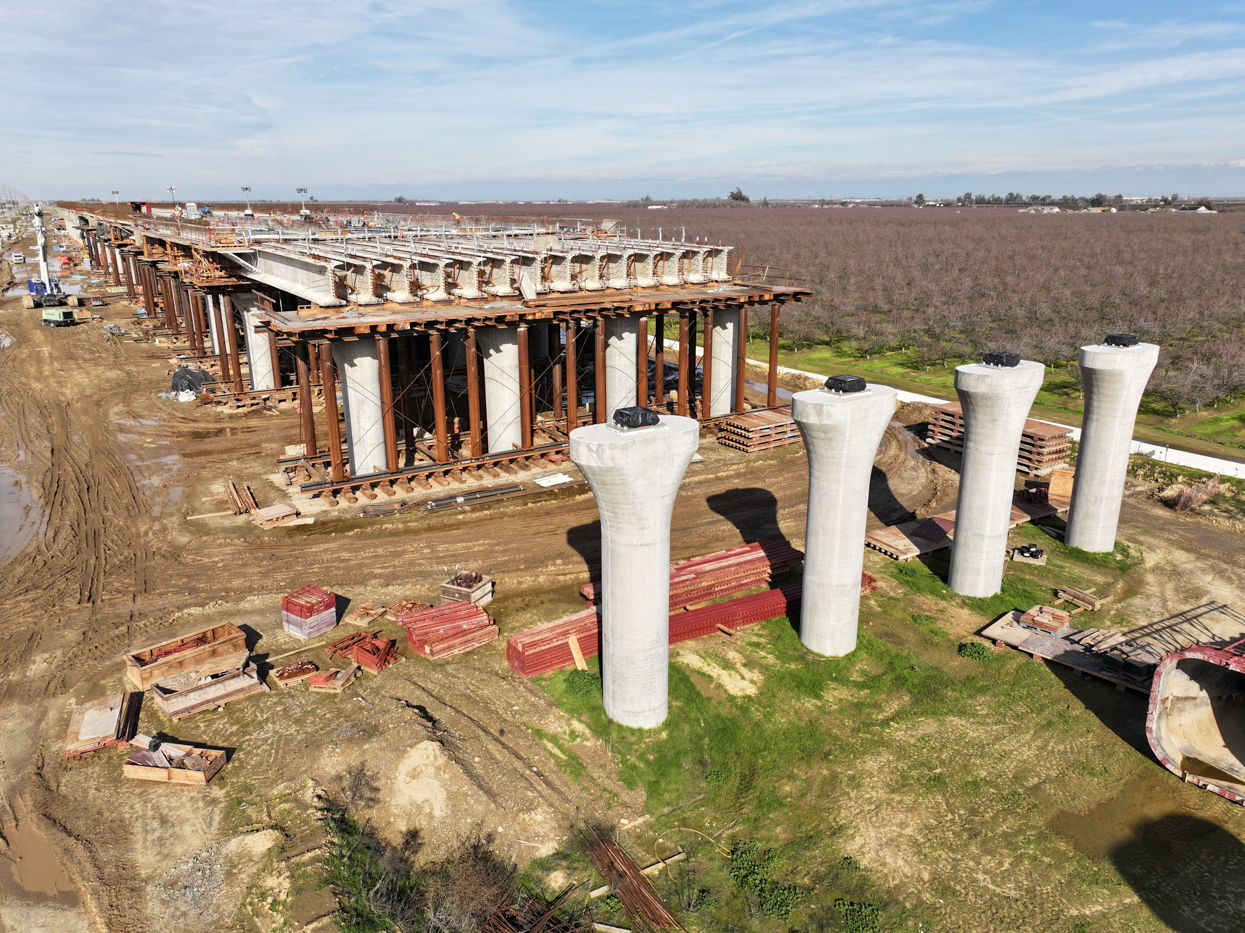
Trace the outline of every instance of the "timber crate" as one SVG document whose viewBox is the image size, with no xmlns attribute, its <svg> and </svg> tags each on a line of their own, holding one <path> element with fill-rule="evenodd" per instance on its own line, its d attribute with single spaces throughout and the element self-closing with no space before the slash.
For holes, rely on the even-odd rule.
<svg viewBox="0 0 1245 933">
<path fill-rule="evenodd" d="M 248 656 L 245 634 L 238 626 L 228 623 L 142 649 L 123 656 L 128 678 L 139 690 L 144 691 L 157 682 L 188 671 L 196 671 L 203 676 L 243 667 Z"/>
<path fill-rule="evenodd" d="M 485 606 L 493 600 L 495 584 L 493 576 L 479 575 L 479 580 L 468 585 L 460 585 L 464 574 L 457 574 L 440 584 L 440 592 L 441 604 L 445 605 L 459 601 L 466 601 L 479 606 Z"/>
<path fill-rule="evenodd" d="M 292 635 L 305 640 L 317 637 L 332 629 L 337 623 L 336 608 L 336 595 L 325 589 L 315 586 L 307 586 L 283 597 L 281 611 L 283 628 Z"/>
<path fill-rule="evenodd" d="M 138 749 L 123 762 L 123 776 L 127 778 L 196 786 L 205 786 L 223 767 L 226 762 L 226 752 L 181 744 L 163 743 L 154 751 Z"/>
<path fill-rule="evenodd" d="M 788 410 L 780 411 L 765 410 L 734 415 L 719 422 L 718 444 L 748 452 L 753 452 L 785 446 L 801 441 L 798 429 Z"/>
</svg>

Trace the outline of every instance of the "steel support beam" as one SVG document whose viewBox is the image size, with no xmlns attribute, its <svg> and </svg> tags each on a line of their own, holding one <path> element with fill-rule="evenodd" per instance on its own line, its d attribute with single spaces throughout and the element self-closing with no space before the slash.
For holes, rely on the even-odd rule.
<svg viewBox="0 0 1245 933">
<path fill-rule="evenodd" d="M 777 408 L 777 387 L 778 365 L 779 335 L 781 304 L 777 302 L 771 304 L 770 314 L 769 355 L 767 377 L 767 408 Z"/>
<path fill-rule="evenodd" d="M 379 333 L 376 338 L 382 425 L 387 472 L 396 472 L 399 468 L 396 426 L 395 420 L 392 369 L 390 355 L 390 338 Z"/>
<path fill-rule="evenodd" d="M 480 362 L 475 328 L 468 328 L 465 343 L 465 360 L 467 385 L 469 433 L 469 456 L 478 457 L 483 455 L 481 431 L 480 380 L 479 376 Z"/>
<path fill-rule="evenodd" d="M 434 329 L 429 332 L 431 361 L 435 432 L 436 457 L 438 463 L 447 463 L 449 459 L 443 356 L 442 355 L 442 336 L 440 331 Z"/>
<path fill-rule="evenodd" d="M 333 360 L 328 342 L 319 345 L 322 393 L 323 393 L 327 443 L 330 460 L 330 481 L 341 482 L 345 480 L 345 470 L 342 453 L 341 427 L 339 423 L 339 413 Z"/>
<path fill-rule="evenodd" d="M 566 325 L 565 342 L 566 392 L 567 393 L 566 412 L 568 432 L 578 426 L 578 337 L 579 327 L 577 321 L 571 320 Z"/>
<path fill-rule="evenodd" d="M 594 389 L 594 423 L 605 423 L 608 411 L 606 355 L 607 345 L 604 319 L 597 319 L 594 328 L 594 356 L 593 363 L 595 384 Z"/>
<path fill-rule="evenodd" d="M 297 382 L 299 393 L 299 407 L 305 456 L 309 458 L 318 456 L 318 446 L 313 406 L 310 347 L 307 343 L 300 341 L 295 343 L 295 355 Z"/>
<path fill-rule="evenodd" d="M 525 450 L 532 448 L 533 420 L 533 412 L 532 373 L 528 339 L 528 329 L 526 325 L 520 324 L 517 329 L 517 337 L 519 368 L 519 385 L 521 448 Z"/>
<path fill-rule="evenodd" d="M 689 379 L 689 371 L 692 367 L 689 363 L 690 321 L 689 313 L 685 311 L 679 311 L 678 383 L 676 405 L 676 414 L 685 417 L 689 414 L 689 386 L 693 384 Z"/>
<path fill-rule="evenodd" d="M 735 379 L 732 412 L 741 413 L 746 410 L 746 361 L 748 322 L 748 309 L 746 305 L 740 308 L 736 339 Z"/>
</svg>

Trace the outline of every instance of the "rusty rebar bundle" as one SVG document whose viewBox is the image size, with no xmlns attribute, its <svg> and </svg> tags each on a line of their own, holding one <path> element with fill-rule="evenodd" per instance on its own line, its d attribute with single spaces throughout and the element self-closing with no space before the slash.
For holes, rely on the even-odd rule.
<svg viewBox="0 0 1245 933">
<path fill-rule="evenodd" d="M 622 903 L 629 919 L 635 929 L 654 931 L 670 929 L 686 930 L 663 903 L 650 881 L 642 874 L 639 867 L 615 840 L 604 829 L 594 827 L 582 832 L 577 843 Z"/>
</svg>

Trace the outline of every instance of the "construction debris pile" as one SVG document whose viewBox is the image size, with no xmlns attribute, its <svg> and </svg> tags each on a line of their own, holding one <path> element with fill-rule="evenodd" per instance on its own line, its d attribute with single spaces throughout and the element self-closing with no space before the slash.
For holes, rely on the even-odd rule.
<svg viewBox="0 0 1245 933">
<path fill-rule="evenodd" d="M 330 643 L 325 647 L 331 658 L 349 658 L 362 668 L 372 673 L 378 673 L 402 659 L 398 654 L 395 640 L 380 637 L 380 632 L 358 632 L 349 634 Z"/>
</svg>

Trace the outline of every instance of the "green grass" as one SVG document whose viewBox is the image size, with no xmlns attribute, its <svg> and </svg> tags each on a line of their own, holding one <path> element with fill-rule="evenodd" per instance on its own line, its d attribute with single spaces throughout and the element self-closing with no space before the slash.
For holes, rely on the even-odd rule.
<svg viewBox="0 0 1245 933">
<path fill-rule="evenodd" d="M 779 349 L 780 365 L 827 375 L 852 374 L 887 383 L 907 391 L 954 400 L 954 367 L 965 360 L 949 360 L 945 368 L 937 364 L 927 370 L 915 363 L 907 351 L 878 354 L 867 360 L 854 352 L 846 342 L 831 347 L 823 345 L 797 351 Z M 1245 445 L 1245 400 L 1226 403 L 1219 409 L 1206 409 L 1173 418 L 1170 406 L 1151 396 L 1146 396 L 1141 403 L 1136 435 L 1154 442 L 1213 456 L 1240 457 Z M 1082 423 L 1083 398 L 1070 373 L 1063 367 L 1048 367 L 1046 379 L 1035 400 L 1032 411 L 1034 417 L 1077 426 Z M 768 343 L 754 340 L 748 347 L 749 358 L 763 360 L 768 358 Z"/>
<path fill-rule="evenodd" d="M 1142 555 L 1123 547 L 1110 555 L 1091 555 L 1067 547 L 1030 524 L 1015 529 L 1017 539 L 1040 541 L 1050 558 L 1046 567 L 1009 563 L 1002 593 L 980 601 L 945 592 L 946 552 L 883 571 L 893 582 L 864 600 L 857 650 L 843 659 L 820 658 L 803 647 L 789 619 L 776 619 L 740 630 L 735 650 L 759 686 L 756 695 L 734 696 L 704 682 L 702 673 L 673 662 L 670 667 L 670 716 L 659 730 L 631 730 L 608 721 L 598 693 L 573 686 L 589 676 L 561 672 L 536 681 L 554 701 L 612 749 L 625 784 L 644 789 L 655 835 L 683 846 L 689 856 L 680 872 L 656 878 L 657 889 L 693 933 L 742 929 L 771 933 L 856 929 L 898 930 L 960 928 L 945 920 L 954 900 L 955 881 L 934 876 L 918 895 L 888 888 L 851 847 L 862 801 L 899 800 L 955 815 L 957 838 L 1059 887 L 1072 899 L 1115 896 L 1122 882 L 1111 864 L 1074 854 L 1045 824 L 1060 807 L 1087 808 L 1136 774 L 1154 767 L 1080 703 L 1072 703 L 1055 670 L 1012 650 L 988 650 L 982 660 L 964 659 L 947 627 L 963 634 L 966 613 L 985 622 L 1011 609 L 1052 602 L 1055 584 L 1109 586 L 1135 572 Z M 768 871 L 748 890 L 731 878 L 732 865 L 709 843 L 681 826 L 712 834 L 726 827 L 725 845 L 747 843 Z M 1054 902 L 1019 906 L 997 928 L 1034 930 L 1067 928 L 1071 921 Z M 599 883 L 575 853 L 562 853 L 538 865 Z M 1039 757 L 1018 761 L 997 737 L 1020 735 L 1018 749 L 1043 749 Z M 1150 931 L 1141 907 L 1126 909 L 1136 929 Z M 601 909 L 598 919 L 619 925 L 624 917 Z M 707 642 L 702 659 L 726 665 Z M 991 909 L 1014 910 L 1004 898 Z M 967 906 L 957 922 L 972 924 Z M 836 899 L 857 908 L 834 909 Z M 932 865 L 946 856 L 935 850 Z"/>
</svg>

